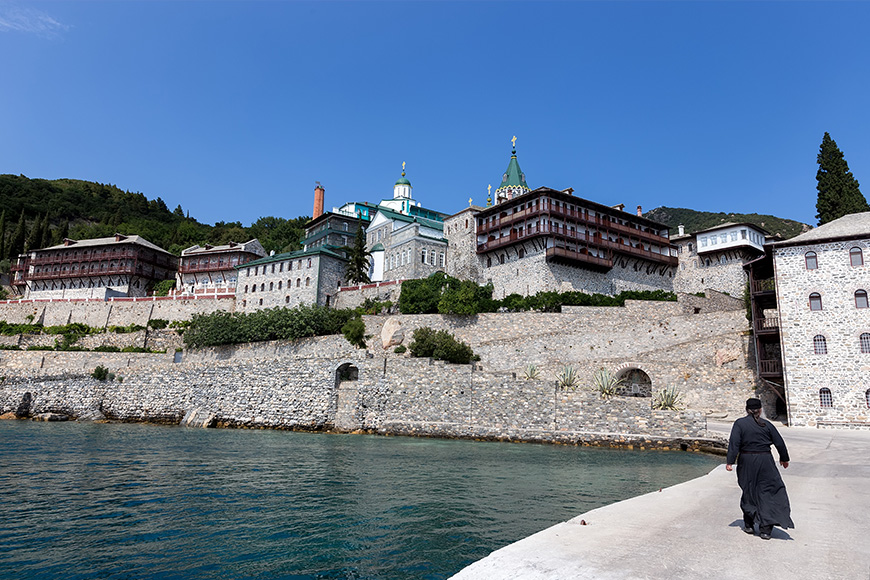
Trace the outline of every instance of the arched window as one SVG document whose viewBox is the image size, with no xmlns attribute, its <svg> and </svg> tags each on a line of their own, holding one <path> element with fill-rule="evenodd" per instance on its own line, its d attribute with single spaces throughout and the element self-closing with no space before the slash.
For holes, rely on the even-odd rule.
<svg viewBox="0 0 870 580">
<path fill-rule="evenodd" d="M 274 289 L 274 283 L 272 282 L 270 282 L 270 291 L 273 291 Z"/>
<path fill-rule="evenodd" d="M 832 394 L 829 388 L 823 388 L 819 390 L 820 404 L 821 408 L 832 408 L 833 404 Z"/>
<path fill-rule="evenodd" d="M 491 257 L 487 257 L 487 261 L 486 263 L 487 267 L 491 267 L 492 266 L 492 262 Z"/>
<path fill-rule="evenodd" d="M 812 293 L 809 297 L 810 310 L 815 311 L 822 311 L 822 301 L 821 297 L 819 293 Z"/>
<path fill-rule="evenodd" d="M 827 354 L 826 338 L 822 335 L 816 335 L 813 339 L 814 353 L 821 355 Z"/>
<path fill-rule="evenodd" d="M 855 297 L 855 302 L 856 308 L 868 308 L 868 296 L 867 291 L 863 290 L 857 290 L 854 295 Z"/>
<path fill-rule="evenodd" d="M 500 264 L 504 264 L 505 262 L 505 256 L 506 255 L 503 254 L 499 255 L 499 262 Z"/>
<path fill-rule="evenodd" d="M 523 248 L 519 248 L 518 251 L 518 257 L 520 258 L 524 258 L 525 253 Z"/>
<path fill-rule="evenodd" d="M 870 333 L 862 333 L 859 338 L 860 350 L 861 353 L 870 353 Z"/>
<path fill-rule="evenodd" d="M 256 292 L 257 288 L 256 284 L 254 284 L 253 286 L 252 284 L 251 292 L 254 293 Z"/>
<path fill-rule="evenodd" d="M 868 408 L 870 408 L 870 389 L 868 389 L 865 393 L 865 402 Z"/>
<path fill-rule="evenodd" d="M 263 283 L 261 283 L 260 289 L 261 293 L 263 291 L 265 291 L 265 284 Z"/>
<path fill-rule="evenodd" d="M 310 278 L 306 278 L 305 282 L 305 286 L 308 287 L 310 284 Z"/>
<path fill-rule="evenodd" d="M 244 293 L 248 293 L 248 287 L 249 289 L 248 285 L 245 285 L 244 289 Z"/>
<path fill-rule="evenodd" d="M 297 278 L 296 282 L 296 286 L 297 288 L 300 287 L 301 283 L 301 279 L 299 278 Z"/>
<path fill-rule="evenodd" d="M 289 304 L 290 298 L 288 294 L 286 297 L 285 295 L 285 304 Z"/>
<path fill-rule="evenodd" d="M 278 288 L 279 290 L 282 289 L 282 281 L 279 281 L 278 284 Z"/>
<path fill-rule="evenodd" d="M 690 253 L 693 252 L 694 247 L 692 243 L 690 243 L 692 242 L 688 243 L 688 250 Z"/>
<path fill-rule="evenodd" d="M 850 264 L 854 267 L 863 265 L 863 256 L 862 249 L 857 247 L 850 248 Z"/>
<path fill-rule="evenodd" d="M 810 270 L 817 269 L 818 265 L 817 254 L 811 251 L 805 254 L 806 269 Z"/>
</svg>

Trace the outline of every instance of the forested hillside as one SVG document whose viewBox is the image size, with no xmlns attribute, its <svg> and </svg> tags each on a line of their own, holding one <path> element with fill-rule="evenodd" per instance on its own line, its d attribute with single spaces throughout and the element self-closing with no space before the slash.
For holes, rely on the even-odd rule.
<svg viewBox="0 0 870 580">
<path fill-rule="evenodd" d="M 682 208 L 658 207 L 643 215 L 649 219 L 668 225 L 672 236 L 676 235 L 679 224 L 684 225 L 686 235 L 726 223 L 750 223 L 758 226 L 774 235 L 778 235 L 785 239 L 791 238 L 811 228 L 807 224 L 770 215 L 729 213 L 719 212 L 720 213 L 705 212 Z"/>
<path fill-rule="evenodd" d="M 177 255 L 184 249 L 195 244 L 222 244 L 230 241 L 243 242 L 257 237 L 267 251 L 287 251 L 300 248 L 304 224 L 311 218 L 304 216 L 295 218 L 263 217 L 246 227 L 239 222 L 219 222 L 213 225 L 204 224 L 189 216 L 180 205 L 171 211 L 160 197 L 149 200 L 144 194 L 125 191 L 113 185 L 68 179 L 53 180 L 31 179 L 24 176 L 0 175 L 0 261 L 13 257 L 25 249 L 41 248 L 60 243 L 64 237 L 79 239 L 111 236 L 115 233 L 139 235 Z"/>
</svg>

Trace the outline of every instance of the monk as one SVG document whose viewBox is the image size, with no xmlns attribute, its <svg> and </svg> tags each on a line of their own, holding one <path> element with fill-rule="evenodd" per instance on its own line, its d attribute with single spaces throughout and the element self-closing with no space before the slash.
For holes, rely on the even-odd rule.
<svg viewBox="0 0 870 580">
<path fill-rule="evenodd" d="M 754 534 L 755 522 L 759 527 L 759 537 L 769 541 L 774 524 L 786 529 L 794 527 L 790 514 L 790 505 L 786 490 L 773 458 L 770 446 L 776 446 L 780 465 L 785 469 L 789 464 L 789 456 L 785 443 L 773 424 L 761 417 L 762 404 L 758 398 L 749 398 L 746 403 L 747 415 L 735 421 L 731 431 L 726 461 L 726 470 L 731 471 L 738 456 L 737 474 L 738 482 L 743 492 L 740 503 L 744 521 L 744 531 L 748 534 Z"/>
</svg>

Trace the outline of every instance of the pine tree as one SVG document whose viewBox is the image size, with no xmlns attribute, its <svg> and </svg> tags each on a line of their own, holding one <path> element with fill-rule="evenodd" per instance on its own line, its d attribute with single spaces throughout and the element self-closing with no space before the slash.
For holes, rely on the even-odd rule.
<svg viewBox="0 0 870 580">
<path fill-rule="evenodd" d="M 819 167 L 816 178 L 818 183 L 817 214 L 819 226 L 849 214 L 870 211 L 870 206 L 860 191 L 858 182 L 851 173 L 843 154 L 829 134 L 825 132 L 817 159 Z"/>
<path fill-rule="evenodd" d="M 353 284 L 364 284 L 370 282 L 369 271 L 369 257 L 371 253 L 365 249 L 366 242 L 364 229 L 361 224 L 357 230 L 355 240 L 353 245 L 343 247 L 348 259 L 348 263 L 346 267 L 345 275 L 348 283 Z"/>
<path fill-rule="evenodd" d="M 10 240 L 8 252 L 9 258 L 14 261 L 18 256 L 20 254 L 24 252 L 24 246 L 26 235 L 25 215 L 23 208 L 17 225 Z"/>
</svg>

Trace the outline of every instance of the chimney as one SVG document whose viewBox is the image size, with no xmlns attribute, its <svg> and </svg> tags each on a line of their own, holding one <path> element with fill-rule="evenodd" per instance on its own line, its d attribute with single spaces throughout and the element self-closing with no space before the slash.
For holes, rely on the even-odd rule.
<svg viewBox="0 0 870 580">
<path fill-rule="evenodd" d="M 315 190 L 314 203 L 312 219 L 316 219 L 317 218 L 324 213 L 324 195 L 325 191 L 322 185 L 317 180 Z"/>
<path fill-rule="evenodd" d="M 637 216 L 642 217 L 642 206 L 640 205 L 638 205 L 636 210 Z"/>
<path fill-rule="evenodd" d="M 684 225 L 682 224 L 681 223 L 678 227 L 678 234 L 679 236 L 683 236 L 685 234 Z"/>
</svg>

